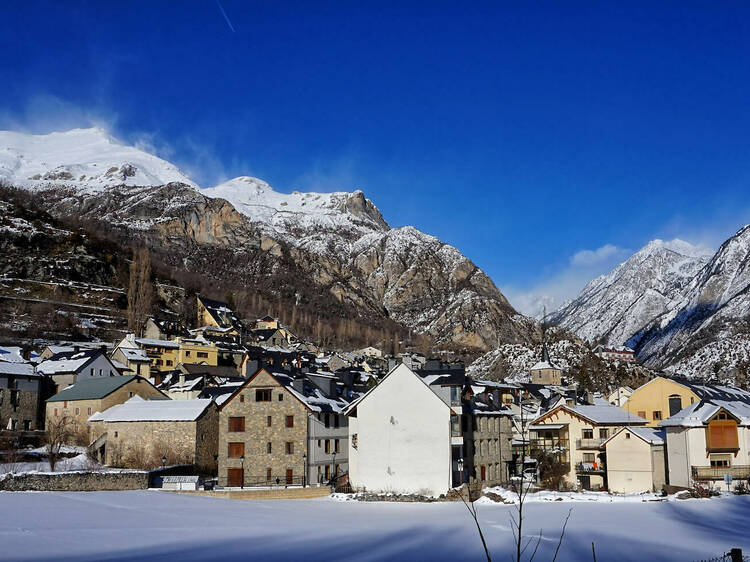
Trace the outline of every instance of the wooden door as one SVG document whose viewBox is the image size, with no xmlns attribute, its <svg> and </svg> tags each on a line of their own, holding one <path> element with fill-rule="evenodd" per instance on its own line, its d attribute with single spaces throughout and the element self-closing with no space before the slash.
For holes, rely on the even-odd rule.
<svg viewBox="0 0 750 562">
<path fill-rule="evenodd" d="M 483 465 L 482 464 L 480 468 L 481 476 L 481 480 L 484 481 L 486 480 L 486 467 Z"/>
<path fill-rule="evenodd" d="M 228 468 L 227 472 L 228 480 L 228 487 L 239 487 L 243 485 L 244 475 L 244 470 L 240 468 Z"/>
<path fill-rule="evenodd" d="M 293 469 L 287 469 L 286 472 L 286 484 L 289 485 L 293 484 Z"/>
</svg>

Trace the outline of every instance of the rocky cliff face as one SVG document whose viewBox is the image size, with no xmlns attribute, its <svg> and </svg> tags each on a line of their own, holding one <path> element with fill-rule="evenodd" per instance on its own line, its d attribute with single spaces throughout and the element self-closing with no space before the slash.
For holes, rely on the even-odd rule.
<svg viewBox="0 0 750 562">
<path fill-rule="evenodd" d="M 97 131 L 77 132 L 69 138 L 57 134 L 53 140 L 0 135 L 0 141 L 9 144 L 0 160 L 0 174 L 8 183 L 43 194 L 36 201 L 53 215 L 90 221 L 124 239 L 140 239 L 160 254 L 160 259 L 218 279 L 231 279 L 247 285 L 261 284 L 270 290 L 294 295 L 296 299 L 320 299 L 340 308 L 343 314 L 388 318 L 434 338 L 439 343 L 486 350 L 502 343 L 533 340 L 534 324 L 516 313 L 488 276 L 453 247 L 412 227 L 391 229 L 375 205 L 361 191 L 330 193 L 277 193 L 264 181 L 244 176 L 211 188 L 199 189 L 170 164 L 130 147 L 123 147 Z M 76 147 L 70 154 L 58 147 L 68 141 Z M 117 184 L 110 179 L 124 169 L 128 171 Z M 93 173 L 99 169 L 114 170 L 110 176 Z M 179 180 L 169 183 L 161 179 L 175 177 Z"/>
</svg>

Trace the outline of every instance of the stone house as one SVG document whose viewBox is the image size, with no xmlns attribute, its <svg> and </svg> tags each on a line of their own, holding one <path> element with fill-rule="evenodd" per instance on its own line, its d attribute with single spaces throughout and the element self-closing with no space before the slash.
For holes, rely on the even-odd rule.
<svg viewBox="0 0 750 562">
<path fill-rule="evenodd" d="M 149 317 L 144 326 L 143 337 L 150 339 L 161 339 L 170 340 L 179 337 L 185 337 L 190 335 L 187 329 L 178 321 Z"/>
<path fill-rule="evenodd" d="M 239 318 L 226 302 L 218 301 L 197 295 L 197 327 L 210 326 L 214 326 L 220 328 L 232 328 L 238 338 L 243 333 L 244 327 Z"/>
<path fill-rule="evenodd" d="M 340 475 L 348 471 L 348 426 L 342 412 L 351 398 L 358 395 L 341 391 L 343 384 L 338 378 L 314 373 L 310 374 L 275 372 L 262 368 L 244 382 L 220 407 L 219 454 L 219 484 L 228 486 L 253 485 L 271 483 L 292 484 L 310 484 L 326 482 L 335 475 Z"/>
<path fill-rule="evenodd" d="M 502 395 L 498 389 L 486 388 L 476 385 L 471 386 L 478 392 L 463 404 L 465 413 L 462 417 L 464 444 L 463 450 L 464 460 L 464 473 L 462 477 L 483 487 L 496 485 L 508 482 L 513 461 L 512 441 L 513 435 L 513 411 L 502 403 Z"/>
<path fill-rule="evenodd" d="M 163 464 L 192 464 L 205 473 L 215 473 L 218 438 L 219 415 L 217 405 L 210 399 L 201 399 L 176 401 L 168 400 L 145 400 L 139 396 L 134 396 L 123 403 L 94 414 L 88 420 L 96 434 L 105 439 L 99 439 L 98 447 L 105 464 L 131 466 L 135 468 L 154 468 Z"/>
<path fill-rule="evenodd" d="M 283 385 L 275 376 L 262 367 L 231 395 L 220 407 L 218 468 L 220 485 L 235 487 L 277 482 L 290 485 L 302 483 L 302 476 L 305 472 L 308 428 L 308 417 L 313 411 L 301 398 L 298 393 Z"/>
<path fill-rule="evenodd" d="M 616 432 L 609 439 L 602 443 L 601 448 L 606 450 L 607 456 L 606 470 L 607 474 L 607 487 L 610 492 L 623 493 L 637 493 L 647 491 L 660 491 L 666 483 L 666 461 L 664 449 L 664 431 L 648 427 L 624 427 Z"/>
<path fill-rule="evenodd" d="M 701 400 L 690 405 L 659 424 L 667 431 L 665 436 L 668 473 L 668 481 L 669 485 L 689 487 L 695 482 L 711 482 L 722 481 L 727 473 L 735 480 L 744 480 L 750 478 L 750 398 L 742 400 Z"/>
<path fill-rule="evenodd" d="M 35 372 L 33 365 L 26 363 L 13 363 L 0 361 L 0 430 L 35 430 L 43 428 L 43 418 L 40 414 L 41 410 L 40 403 L 42 386 L 41 375 Z"/>
<path fill-rule="evenodd" d="M 141 376 L 144 378 L 150 378 L 150 372 L 151 360 L 148 356 L 145 350 L 139 347 L 135 340 L 134 334 L 128 334 L 125 338 L 113 351 L 111 355 L 112 360 L 125 365 L 127 371 L 122 374 L 133 374 Z"/>
<path fill-rule="evenodd" d="M 55 353 L 37 365 L 37 372 L 50 378 L 54 384 L 56 391 L 60 391 L 68 386 L 89 378 L 108 377 L 120 376 L 120 372 L 108 357 L 103 349 L 82 349 L 75 346 L 72 350 Z"/>
<path fill-rule="evenodd" d="M 553 363 L 550 358 L 546 343 L 543 343 L 541 360 L 530 368 L 531 383 L 542 385 L 561 385 L 562 381 L 562 370 Z"/>
<path fill-rule="evenodd" d="M 74 423 L 75 431 L 87 445 L 92 442 L 100 436 L 91 430 L 88 420 L 94 413 L 103 411 L 115 405 L 123 403 L 134 396 L 138 396 L 150 400 L 168 400 L 167 396 L 155 387 L 147 380 L 135 375 L 123 375 L 125 376 L 87 378 L 57 393 L 46 401 L 46 419 L 48 425 L 51 420 L 66 416 Z"/>
</svg>

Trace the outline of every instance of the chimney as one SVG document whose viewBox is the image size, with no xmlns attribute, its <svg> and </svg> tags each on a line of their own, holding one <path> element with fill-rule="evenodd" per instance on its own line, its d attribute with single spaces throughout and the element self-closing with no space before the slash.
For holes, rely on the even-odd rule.
<svg viewBox="0 0 750 562">
<path fill-rule="evenodd" d="M 304 394 L 304 378 L 300 377 L 293 380 L 292 385 L 293 389 L 300 393 L 300 394 Z"/>
</svg>

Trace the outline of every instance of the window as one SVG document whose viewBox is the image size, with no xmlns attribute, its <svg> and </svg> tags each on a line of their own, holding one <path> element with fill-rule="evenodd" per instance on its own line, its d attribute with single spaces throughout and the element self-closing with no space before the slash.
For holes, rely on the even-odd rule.
<svg viewBox="0 0 750 562">
<path fill-rule="evenodd" d="M 116 430 L 114 433 L 114 437 L 116 438 L 118 437 L 118 433 Z"/>
<path fill-rule="evenodd" d="M 272 416 L 267 416 L 267 426 L 270 427 L 272 426 Z"/>
<path fill-rule="evenodd" d="M 80 415 L 80 408 L 76 407 L 78 408 L 75 408 L 75 414 L 76 416 Z"/>
<path fill-rule="evenodd" d="M 351 439 L 351 443 L 353 448 L 356 449 L 358 448 L 358 435 L 357 433 L 353 433 Z"/>
<path fill-rule="evenodd" d="M 644 411 L 638 411 L 637 415 L 642 418 L 645 419 L 646 419 L 646 412 Z"/>
<path fill-rule="evenodd" d="M 30 430 L 31 430 L 31 420 L 24 420 L 23 423 L 23 429 L 27 431 Z"/>
<path fill-rule="evenodd" d="M 188 357 L 192 356 L 191 355 L 191 351 L 187 350 L 185 352 L 185 356 Z"/>
<path fill-rule="evenodd" d="M 652 414 L 653 420 L 662 420 L 662 412 L 660 411 L 653 411 Z"/>
<path fill-rule="evenodd" d="M 583 456 L 583 462 L 587 463 L 591 463 L 595 462 L 595 453 L 584 453 Z"/>
<path fill-rule="evenodd" d="M 90 407 L 88 407 L 87 412 L 88 415 L 91 415 L 92 413 L 92 408 Z"/>
<path fill-rule="evenodd" d="M 450 389 L 450 395 L 451 405 L 461 405 L 461 388 L 453 385 Z"/>
<path fill-rule="evenodd" d="M 166 364 L 167 366 L 171 366 L 173 365 L 173 361 L 171 360 L 166 360 Z"/>
<path fill-rule="evenodd" d="M 599 437 L 602 439 L 607 439 L 609 436 L 609 429 L 607 428 L 600 428 L 599 431 Z"/>
<path fill-rule="evenodd" d="M 272 470 L 271 468 L 267 468 L 266 472 L 266 476 L 268 481 L 272 480 Z"/>
<path fill-rule="evenodd" d="M 334 450 L 336 453 L 340 453 L 340 441 L 339 439 L 335 439 L 334 443 L 335 445 Z"/>
<path fill-rule="evenodd" d="M 54 416 L 58 416 L 58 410 L 56 407 L 54 410 Z"/>
<path fill-rule="evenodd" d="M 319 438 L 317 441 L 317 447 L 320 448 L 321 446 L 321 441 Z"/>
<path fill-rule="evenodd" d="M 340 422 L 339 417 L 337 414 L 333 414 L 334 422 L 334 428 L 339 428 L 340 426 Z"/>
<path fill-rule="evenodd" d="M 285 450 L 286 454 L 293 454 L 294 452 L 294 443 L 292 442 L 286 442 L 285 445 Z"/>
<path fill-rule="evenodd" d="M 326 428 L 329 428 L 330 426 L 330 418 L 328 413 L 325 413 L 324 416 L 324 424 Z"/>
<path fill-rule="evenodd" d="M 582 438 L 585 439 L 593 439 L 593 429 L 583 429 L 582 432 Z"/>
<path fill-rule="evenodd" d="M 710 464 L 711 468 L 727 468 L 731 467 L 731 455 L 710 455 Z"/>
<path fill-rule="evenodd" d="M 245 452 L 245 444 L 242 442 L 229 442 L 228 445 L 228 458 L 240 458 L 244 456 Z"/>
<path fill-rule="evenodd" d="M 129 397 L 132 398 L 134 393 L 133 392 L 129 392 Z"/>
<path fill-rule="evenodd" d="M 631 434 L 628 432 L 625 433 L 625 438 L 628 439 L 632 438 L 631 437 Z"/>
<path fill-rule="evenodd" d="M 331 474 L 330 465 L 326 465 L 324 470 L 325 478 L 326 481 L 331 479 L 330 478 Z"/>
<path fill-rule="evenodd" d="M 208 353 L 206 352 L 197 352 L 197 357 L 200 358 L 208 358 Z"/>
<path fill-rule="evenodd" d="M 271 442 L 267 442 L 267 453 L 270 454 L 272 453 L 272 444 Z"/>
<path fill-rule="evenodd" d="M 330 440 L 326 439 L 325 442 L 325 452 L 326 454 L 330 454 L 331 450 L 330 445 Z"/>
<path fill-rule="evenodd" d="M 278 397 L 278 401 L 280 402 L 283 401 L 284 396 L 283 393 L 279 393 Z"/>
<path fill-rule="evenodd" d="M 244 403 L 245 396 L 243 395 L 245 394 L 240 394 L 240 403 Z"/>
<path fill-rule="evenodd" d="M 291 428 L 294 427 L 294 417 L 293 415 L 290 415 L 286 416 L 285 424 L 287 428 Z"/>
<path fill-rule="evenodd" d="M 271 402 L 271 389 L 256 389 L 256 397 L 255 402 Z"/>
<path fill-rule="evenodd" d="M 63 408 L 67 409 L 68 403 L 69 402 L 65 401 L 63 403 Z"/>
<path fill-rule="evenodd" d="M 229 432 L 245 432 L 245 417 L 230 417 L 229 420 L 229 429 L 228 427 Z"/>
<path fill-rule="evenodd" d="M 94 368 L 91 368 L 90 371 L 90 376 L 93 377 L 94 375 Z"/>
</svg>

